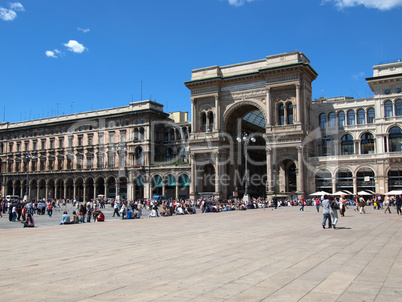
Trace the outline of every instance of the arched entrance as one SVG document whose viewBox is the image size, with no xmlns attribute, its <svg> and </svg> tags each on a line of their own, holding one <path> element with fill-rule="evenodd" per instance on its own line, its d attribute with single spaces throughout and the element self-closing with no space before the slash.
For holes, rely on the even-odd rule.
<svg viewBox="0 0 402 302">
<path fill-rule="evenodd" d="M 232 105 L 224 115 L 225 129 L 228 136 L 229 144 L 233 145 L 228 148 L 232 151 L 225 155 L 226 170 L 230 180 L 226 193 L 227 197 L 238 195 L 240 198 L 247 193 L 250 197 L 263 197 L 266 193 L 267 171 L 266 148 L 266 142 L 264 136 L 266 129 L 266 122 L 263 108 L 260 103 L 253 101 L 244 101 L 240 103 Z"/>
</svg>

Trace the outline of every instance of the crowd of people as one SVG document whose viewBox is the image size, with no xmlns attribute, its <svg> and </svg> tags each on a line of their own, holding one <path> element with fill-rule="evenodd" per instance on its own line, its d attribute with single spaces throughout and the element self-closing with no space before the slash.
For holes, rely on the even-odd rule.
<svg viewBox="0 0 402 302">
<path fill-rule="evenodd" d="M 401 215 L 402 200 L 400 196 L 375 196 L 365 199 L 361 196 L 356 196 L 352 199 L 348 199 L 343 195 L 339 197 L 328 195 L 307 199 L 293 200 L 275 195 L 270 198 L 253 198 L 246 202 L 240 199 L 219 200 L 214 198 L 176 200 L 172 199 L 164 200 L 141 200 L 131 201 L 123 200 L 119 201 L 111 200 L 110 204 L 113 210 L 113 217 L 117 216 L 123 219 L 138 219 L 142 217 L 144 208 L 149 211 L 148 218 L 164 217 L 176 215 L 192 215 L 196 213 L 218 212 L 264 208 L 273 208 L 293 206 L 300 206 L 299 210 L 304 211 L 304 206 L 315 206 L 318 213 L 323 207 L 323 218 L 322 227 L 325 228 L 328 220 L 328 227 L 335 229 L 338 221 L 338 214 L 343 217 L 347 209 L 352 206 L 355 211 L 365 215 L 365 206 L 371 206 L 378 210 L 383 209 L 385 213 L 391 213 L 391 208 L 395 206 L 397 214 Z M 102 211 L 108 202 L 103 198 L 84 202 L 80 202 L 73 200 L 24 201 L 20 200 L 10 201 L 0 198 L 0 217 L 7 213 L 10 222 L 20 221 L 26 227 L 35 227 L 34 215 L 47 215 L 52 218 L 54 209 L 63 210 L 63 214 L 60 223 L 62 225 L 105 221 L 105 216 Z M 66 206 L 71 204 L 73 210 L 71 216 L 67 212 Z"/>
</svg>

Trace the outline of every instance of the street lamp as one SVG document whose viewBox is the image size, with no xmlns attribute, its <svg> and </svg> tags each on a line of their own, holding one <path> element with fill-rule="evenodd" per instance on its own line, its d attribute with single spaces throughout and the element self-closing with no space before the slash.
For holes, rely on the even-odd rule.
<svg viewBox="0 0 402 302">
<path fill-rule="evenodd" d="M 122 145 L 118 145 L 117 147 L 112 147 L 112 151 L 115 151 L 118 156 L 119 160 L 118 165 L 118 176 L 116 197 L 116 201 L 120 202 L 120 189 L 121 179 L 120 181 L 121 175 L 121 166 L 122 168 L 121 161 L 121 153 L 124 156 L 127 149 L 126 147 Z M 123 161 L 125 167 L 125 161 L 123 156 Z"/>
<path fill-rule="evenodd" d="M 244 145 L 245 165 L 245 189 L 243 199 L 243 201 L 249 201 L 248 190 L 249 181 L 248 174 L 247 164 L 248 160 L 248 156 L 247 147 L 250 143 L 251 142 L 256 142 L 256 138 L 252 135 L 250 136 L 246 133 L 244 133 L 242 137 L 240 136 L 237 137 L 237 140 L 240 144 L 242 141 Z"/>
<path fill-rule="evenodd" d="M 25 193 L 26 199 L 28 202 L 30 198 L 29 185 L 29 162 L 36 157 L 29 152 L 22 154 L 21 158 L 26 161 L 27 165 L 26 170 L 27 174 L 26 177 L 26 191 Z"/>
</svg>

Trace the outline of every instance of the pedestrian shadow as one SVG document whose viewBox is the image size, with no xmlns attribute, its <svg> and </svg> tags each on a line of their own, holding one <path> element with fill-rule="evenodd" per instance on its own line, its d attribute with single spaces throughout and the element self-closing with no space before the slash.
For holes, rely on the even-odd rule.
<svg viewBox="0 0 402 302">
<path fill-rule="evenodd" d="M 345 227 L 336 227 L 336 229 L 351 229 L 353 228 Z"/>
</svg>

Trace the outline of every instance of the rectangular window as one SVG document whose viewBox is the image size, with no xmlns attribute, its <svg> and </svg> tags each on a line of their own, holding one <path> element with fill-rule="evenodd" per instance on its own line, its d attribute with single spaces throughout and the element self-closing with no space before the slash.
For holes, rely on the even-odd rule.
<svg viewBox="0 0 402 302">
<path fill-rule="evenodd" d="M 50 141 L 50 148 L 53 149 L 54 147 L 54 141 L 52 138 Z"/>
<path fill-rule="evenodd" d="M 109 135 L 109 143 L 112 144 L 115 142 L 115 136 L 114 132 L 110 132 Z"/>
<path fill-rule="evenodd" d="M 41 140 L 41 149 L 45 149 L 46 145 L 46 141 L 45 140 Z"/>
<path fill-rule="evenodd" d="M 73 145 L 73 138 L 71 135 L 68 139 L 68 147 L 72 147 Z"/>
<path fill-rule="evenodd" d="M 92 145 L 93 143 L 93 136 L 92 135 L 88 135 L 88 145 Z"/>
<path fill-rule="evenodd" d="M 83 138 L 82 136 L 78 136 L 78 146 L 82 146 Z"/>
<path fill-rule="evenodd" d="M 17 152 L 20 152 L 20 143 L 17 143 Z"/>
<path fill-rule="evenodd" d="M 25 142 L 25 151 L 28 151 L 29 147 L 29 142 Z"/>
<path fill-rule="evenodd" d="M 37 150 L 37 141 L 33 141 L 33 145 L 32 149 L 35 150 Z"/>
<path fill-rule="evenodd" d="M 59 140 L 59 148 L 63 148 L 64 140 L 64 138 L 60 137 Z"/>
<path fill-rule="evenodd" d="M 126 132 L 124 131 L 125 132 L 121 132 L 120 135 L 121 142 L 125 142 L 126 140 Z"/>
</svg>

